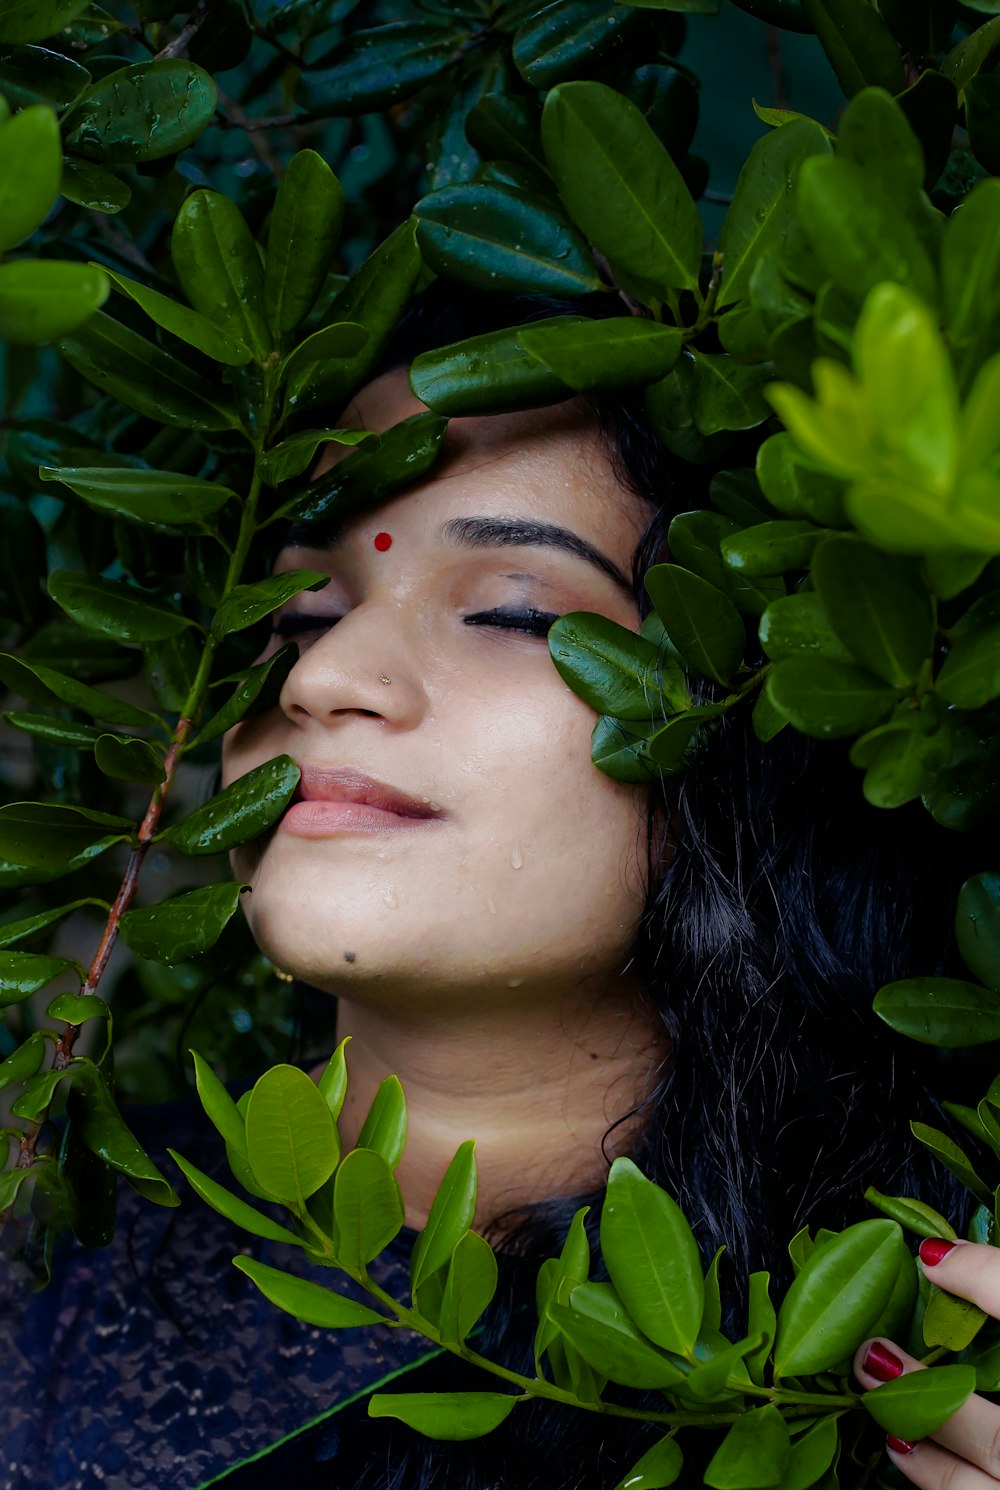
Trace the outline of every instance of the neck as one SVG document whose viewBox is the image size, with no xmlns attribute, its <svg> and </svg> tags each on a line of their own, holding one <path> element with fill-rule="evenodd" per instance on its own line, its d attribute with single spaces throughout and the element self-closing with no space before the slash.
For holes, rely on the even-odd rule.
<svg viewBox="0 0 1000 1490">
<path fill-rule="evenodd" d="M 382 1079 L 394 1073 L 403 1085 L 408 1107 L 408 1141 L 397 1171 L 409 1226 L 422 1227 L 439 1184 L 458 1144 L 468 1138 L 475 1138 L 480 1190 L 475 1222 L 481 1227 L 508 1211 L 548 1198 L 585 1192 L 603 1184 L 611 1157 L 628 1150 L 639 1124 L 626 1120 L 607 1141 L 607 1156 L 601 1144 L 610 1126 L 626 1116 L 651 1091 L 665 1056 L 665 1036 L 631 984 L 624 979 L 611 990 L 580 987 L 567 994 L 504 1002 L 438 1006 L 423 998 L 417 1011 L 410 999 L 396 1006 L 382 997 L 378 1007 L 340 999 L 337 1037 L 351 1036 L 347 1052 L 350 1088 L 340 1122 L 345 1148 L 356 1142 L 364 1117 Z"/>
</svg>

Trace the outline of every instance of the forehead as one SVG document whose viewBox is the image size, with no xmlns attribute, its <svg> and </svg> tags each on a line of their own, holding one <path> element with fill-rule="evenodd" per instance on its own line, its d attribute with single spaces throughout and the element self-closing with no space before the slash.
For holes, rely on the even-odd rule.
<svg viewBox="0 0 1000 1490">
<path fill-rule="evenodd" d="M 553 406 L 527 411 L 450 419 L 440 458 L 419 488 L 421 506 L 440 504 L 442 508 L 511 516 L 531 516 L 563 524 L 603 547 L 625 569 L 652 512 L 652 507 L 618 482 L 596 413 L 583 399 L 575 398 Z M 361 389 L 341 416 L 341 425 L 381 432 L 427 407 L 411 392 L 405 367 L 382 375 Z M 314 475 L 319 475 L 350 454 L 349 448 L 327 445 Z"/>
</svg>

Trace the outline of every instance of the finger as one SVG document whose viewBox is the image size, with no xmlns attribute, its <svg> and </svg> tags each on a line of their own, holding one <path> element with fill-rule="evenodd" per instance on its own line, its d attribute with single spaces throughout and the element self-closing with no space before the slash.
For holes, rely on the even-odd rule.
<svg viewBox="0 0 1000 1490">
<path fill-rule="evenodd" d="M 1000 1249 L 990 1245 L 960 1241 L 950 1242 L 933 1238 L 922 1241 L 919 1251 L 922 1266 L 929 1280 L 937 1286 L 972 1302 L 994 1317 L 1000 1317 Z"/>
<path fill-rule="evenodd" d="M 936 1443 L 995 1479 L 1000 1481 L 1000 1408 L 975 1394 L 931 1436 Z M 905 1373 L 926 1369 L 916 1360 L 892 1342 L 876 1338 L 860 1348 L 855 1359 L 855 1375 L 865 1390 L 874 1390 L 880 1385 Z"/>
<path fill-rule="evenodd" d="M 981 1469 L 974 1466 L 930 1440 L 925 1440 L 904 1450 L 893 1446 L 897 1441 L 887 1441 L 886 1450 L 888 1457 L 907 1479 L 922 1490 L 996 1490 L 996 1480 Z"/>
</svg>

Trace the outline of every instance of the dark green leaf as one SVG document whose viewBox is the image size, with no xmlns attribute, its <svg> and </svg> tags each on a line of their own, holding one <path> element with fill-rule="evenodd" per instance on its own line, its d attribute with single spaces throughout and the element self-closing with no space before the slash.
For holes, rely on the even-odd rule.
<svg viewBox="0 0 1000 1490">
<path fill-rule="evenodd" d="M 107 297 L 110 287 L 106 277 L 100 269 L 81 264 L 50 261 L 21 260 L 0 265 L 0 337 L 12 342 L 36 345 L 49 343 L 72 333 L 89 319 Z"/>
<path fill-rule="evenodd" d="M 263 662 L 249 669 L 242 683 L 199 733 L 194 743 L 200 745 L 217 738 L 245 717 L 262 712 L 277 702 L 282 687 L 298 659 L 298 648 L 293 644 L 288 644 Z"/>
<path fill-rule="evenodd" d="M 907 1440 L 921 1439 L 933 1433 L 962 1406 L 975 1389 L 975 1370 L 972 1366 L 950 1365 L 911 1371 L 876 1389 L 863 1393 L 862 1402 L 869 1413 L 886 1432 Z"/>
<path fill-rule="evenodd" d="M 969 134 L 969 142 L 973 153 L 988 172 L 995 173 L 1000 165 L 1000 130 L 998 126 L 997 106 L 1000 99 L 1000 77 L 991 72 L 980 72 L 967 83 L 964 94 L 966 126 Z"/>
<path fill-rule="evenodd" d="M 758 425 L 769 416 L 771 410 L 762 393 L 773 376 L 770 368 L 738 362 L 734 357 L 695 352 L 692 365 L 692 406 L 695 425 L 702 435 L 709 436 L 724 431 L 748 429 Z"/>
<path fill-rule="evenodd" d="M 261 475 L 269 485 L 274 486 L 301 474 L 312 462 L 319 447 L 324 443 L 333 442 L 343 445 L 355 445 L 368 436 L 365 431 L 331 429 L 327 430 L 307 430 L 291 436 L 267 452 L 261 462 Z"/>
<path fill-rule="evenodd" d="M 879 990 L 873 1005 L 875 1013 L 895 1030 L 921 1042 L 951 1048 L 962 1048 L 1000 1039 L 1000 994 L 958 979 L 935 977 L 917 977 L 888 984 Z"/>
<path fill-rule="evenodd" d="M 139 413 L 165 424 L 204 431 L 219 431 L 234 427 L 237 421 L 227 395 L 194 370 L 99 310 L 73 335 L 61 341 L 59 349 L 64 357 L 83 377 Z"/>
<path fill-rule="evenodd" d="M 967 966 L 991 989 L 1000 990 L 1000 876 L 990 872 L 984 872 L 970 878 L 963 884 L 959 893 L 955 925 L 958 948 Z M 0 945 L 4 929 L 0 928 Z"/>
<path fill-rule="evenodd" d="M 102 76 L 80 97 L 63 124 L 66 146 L 74 154 L 109 164 L 156 160 L 173 155 L 194 142 L 212 120 L 217 100 L 216 86 L 210 74 L 186 59 L 172 58 L 136 63 Z"/>
<path fill-rule="evenodd" d="M 63 162 L 63 171 L 60 189 L 66 199 L 90 210 L 115 215 L 129 205 L 132 195 L 130 187 L 110 170 L 90 163 L 66 157 Z M 108 269 L 104 272 L 115 278 Z"/>
<path fill-rule="evenodd" d="M 248 1257 L 240 1256 L 233 1259 L 234 1266 L 247 1275 L 272 1304 L 308 1324 L 321 1328 L 343 1328 L 385 1323 L 385 1317 L 366 1306 L 313 1283 Z"/>
<path fill-rule="evenodd" d="M 51 716 L 11 710 L 3 715 L 4 720 L 13 727 L 37 738 L 56 744 L 74 748 L 92 749 L 102 734 L 101 728 Z"/>
<path fill-rule="evenodd" d="M 421 413 L 402 420 L 352 453 L 307 488 L 303 494 L 289 503 L 283 513 L 302 523 L 336 520 L 353 514 L 383 500 L 392 492 L 424 475 L 438 458 L 448 421 L 434 413 Z M 417 358 L 411 366 L 411 375 L 421 359 Z"/>
<path fill-rule="evenodd" d="M 252 626 L 306 589 L 317 590 L 329 583 L 330 576 L 320 571 L 297 569 L 277 574 L 251 585 L 238 585 L 225 598 L 213 618 L 212 635 L 220 640 L 226 636 Z"/>
<path fill-rule="evenodd" d="M 425 197 L 417 204 L 418 242 L 426 262 L 436 271 L 482 290 L 504 290 L 569 297 L 585 295 L 601 289 L 602 280 L 584 237 L 554 209 L 554 203 L 540 195 L 496 183 L 478 182 L 446 187 Z"/>
<path fill-rule="evenodd" d="M 939 1161 L 984 1204 L 990 1205 L 993 1198 L 989 1190 L 976 1173 L 964 1151 L 947 1136 L 931 1126 L 917 1122 L 911 1122 L 910 1127 L 915 1137 L 929 1148 Z"/>
<path fill-rule="evenodd" d="M 306 148 L 295 153 L 281 178 L 272 212 L 268 240 L 265 279 L 265 306 L 269 323 L 276 338 L 281 338 L 293 331 L 309 312 L 324 281 L 339 238 L 344 206 L 344 193 L 336 177 L 319 154 Z"/>
<path fill-rule="evenodd" d="M 1000 694 L 1000 596 L 992 592 L 977 599 L 948 632 L 949 652 L 935 682 L 936 688 L 948 702 L 964 709 L 977 709 Z"/>
<path fill-rule="evenodd" d="M 298 101 L 311 113 L 341 115 L 363 114 L 385 108 L 411 96 L 455 61 L 468 36 L 460 30 L 443 29 L 439 22 L 428 20 L 391 21 L 376 27 L 355 32 L 318 61 L 318 70 L 306 73 L 298 89 Z"/>
<path fill-rule="evenodd" d="M 309 336 L 286 357 L 279 370 L 279 378 L 286 383 L 286 394 L 289 407 L 295 407 L 314 385 L 324 385 L 329 362 L 336 360 L 346 360 L 356 356 L 369 340 L 368 332 L 360 325 L 350 322 L 339 322 L 327 326 Z"/>
<path fill-rule="evenodd" d="M 0 93 L 14 109 L 22 111 L 33 105 L 44 104 L 58 111 L 70 104 L 92 81 L 90 72 L 82 64 L 53 50 L 38 46 L 5 46 L 0 59 Z"/>
<path fill-rule="evenodd" d="M 732 601 L 709 583 L 677 565 L 664 564 L 652 567 L 645 576 L 646 589 L 674 647 L 688 666 L 719 683 L 727 683 L 743 659 L 745 644 L 744 624 Z"/>
<path fill-rule="evenodd" d="M 816 553 L 811 573 L 830 625 L 860 664 L 898 689 L 914 684 L 931 651 L 934 634 L 933 602 L 913 562 L 884 554 L 858 538 L 845 536 L 828 539 Z"/>
<path fill-rule="evenodd" d="M 631 1468 L 615 1487 L 615 1490 L 661 1490 L 674 1484 L 683 1469 L 683 1453 L 672 1433 L 655 1443 Z"/>
<path fill-rule="evenodd" d="M 337 1169 L 334 1187 L 335 1248 L 338 1264 L 354 1276 L 363 1273 L 367 1266 L 397 1235 L 404 1222 L 403 1201 L 391 1169 L 381 1154 L 369 1148 L 356 1148 L 346 1155 Z M 319 1097 L 331 1127 L 334 1121 L 323 1099 Z"/>
<path fill-rule="evenodd" d="M 123 940 L 138 956 L 150 958 L 172 965 L 198 955 L 213 946 L 236 911 L 243 886 L 236 884 L 217 884 L 199 888 L 146 909 L 131 909 L 122 915 L 119 925 Z"/>
<path fill-rule="evenodd" d="M 223 852 L 258 836 L 274 823 L 287 805 L 298 783 L 300 772 L 298 765 L 287 756 L 279 756 L 238 778 L 208 802 L 168 830 L 165 836 L 180 852 L 194 855 Z"/>
<path fill-rule="evenodd" d="M 904 85 L 903 65 L 899 49 L 885 22 L 866 0 L 801 0 L 803 14 L 816 32 L 846 95 L 850 98 L 866 85 L 874 85 L 885 89 L 892 94 L 898 93 Z"/>
<path fill-rule="evenodd" d="M 696 290 L 702 245 L 702 230 L 698 210 L 675 164 L 639 110 L 630 101 L 599 82 L 571 82 L 552 89 L 545 102 L 541 133 L 548 163 L 569 213 L 591 242 L 600 249 L 623 278 L 659 302 L 672 289 Z"/>
<path fill-rule="evenodd" d="M 94 759 L 99 769 L 106 775 L 114 779 L 142 783 L 156 787 L 162 783 L 165 775 L 164 755 L 143 739 L 124 739 L 112 734 L 101 734 L 94 744 Z"/>
<path fill-rule="evenodd" d="M 87 0 L 3 0 L 0 4 L 0 42 L 31 42 L 45 39 L 68 27 L 87 7 Z"/>
<path fill-rule="evenodd" d="M 794 195 L 799 167 L 804 159 L 813 154 L 829 154 L 832 148 L 821 125 L 803 119 L 794 121 L 757 141 L 743 166 L 719 241 L 719 248 L 723 255 L 723 281 L 717 304 L 721 308 L 747 296 L 751 272 L 766 253 L 781 252 L 794 218 Z"/>
<path fill-rule="evenodd" d="M 701 726 L 720 715 L 718 709 L 693 707 L 670 720 L 650 737 L 645 749 L 646 754 L 663 772 L 680 769 L 687 764 L 689 749 Z"/>
<path fill-rule="evenodd" d="M 658 771 L 646 752 L 646 743 L 651 735 L 659 729 L 659 722 L 651 719 L 642 725 L 631 724 L 611 717 L 600 717 L 595 725 L 591 739 L 591 758 L 596 767 L 613 779 L 632 784 L 645 784 L 658 778 Z"/>
<path fill-rule="evenodd" d="M 826 535 L 810 521 L 778 520 L 747 528 L 722 540 L 721 551 L 726 564 L 739 573 L 746 573 L 756 577 L 774 575 L 790 570 L 807 568 L 817 544 Z"/>
<path fill-rule="evenodd" d="M 851 655 L 830 626 L 819 597 L 814 591 L 800 591 L 772 602 L 761 618 L 759 632 L 761 642 L 769 657 L 776 661 L 803 655 L 850 663 Z"/>
<path fill-rule="evenodd" d="M 781 1483 L 790 1458 L 790 1442 L 787 1428 L 778 1408 L 771 1403 L 744 1413 L 732 1426 L 704 1472 L 704 1483 L 718 1490 L 761 1490 Z"/>
<path fill-rule="evenodd" d="M 591 0 L 552 0 L 527 17 L 515 33 L 512 52 L 514 63 L 524 80 L 534 89 L 551 89 L 556 84 L 593 69 L 605 52 L 620 41 L 621 34 L 636 21 L 627 6 Z"/>
<path fill-rule="evenodd" d="M 174 223 L 171 245 L 172 258 L 183 291 L 195 309 L 221 326 L 232 339 L 250 348 L 258 360 L 263 360 L 271 349 L 271 336 L 264 314 L 264 271 L 256 246 L 245 221 L 235 204 L 219 193 L 200 189 L 185 200 Z"/>
<path fill-rule="evenodd" d="M 450 416 L 497 413 L 555 403 L 572 396 L 572 391 L 544 365 L 525 350 L 519 327 L 469 338 L 459 343 L 419 354 L 410 366 L 410 386 L 415 395 L 436 412 Z"/>
<path fill-rule="evenodd" d="M 267 1192 L 290 1205 L 300 1206 L 331 1177 L 339 1156 L 339 1145 L 330 1111 L 311 1078 L 299 1068 L 284 1064 L 270 1068 L 255 1084 L 246 1111 L 246 1143 L 248 1159 L 256 1180 Z"/>
<path fill-rule="evenodd" d="M 759 616 L 771 602 L 784 595 L 784 584 L 780 579 L 769 577 L 759 584 L 738 574 L 724 562 L 720 546 L 722 540 L 739 531 L 739 523 L 721 513 L 702 510 L 679 514 L 671 521 L 668 532 L 668 548 L 673 558 L 683 567 L 690 570 L 729 596 L 742 613 Z"/>
<path fill-rule="evenodd" d="M 870 673 L 846 663 L 801 655 L 779 662 L 770 674 L 766 685 L 769 699 L 775 708 L 801 732 L 817 738 L 836 738 L 862 733 L 881 722 L 897 700 L 898 694 Z"/>
<path fill-rule="evenodd" d="M 41 105 L 35 105 L 24 109 L 0 126 L 0 145 L 4 166 L 0 180 L 0 252 L 5 253 L 31 235 L 47 216 L 58 195 L 61 170 L 61 147 L 58 121 L 55 112 Z M 4 30 L 4 12 L 12 1 L 7 0 L 0 12 L 0 37 Z M 34 0 L 30 0 L 30 8 L 34 9 Z M 7 36 L 5 40 L 18 39 Z"/>
<path fill-rule="evenodd" d="M 147 728 L 157 726 L 160 722 L 156 716 L 124 700 L 119 699 L 25 657 L 17 657 L 0 653 L 0 678 L 11 691 L 43 704 L 63 703 L 99 719 L 123 726 Z"/>
<path fill-rule="evenodd" d="M 227 365 L 240 366 L 250 362 L 252 354 L 248 347 L 232 336 L 212 319 L 153 289 L 116 272 L 107 270 L 115 286 L 135 302 L 156 324 L 214 360 Z"/>
<path fill-rule="evenodd" d="M 863 784 L 864 797 L 874 806 L 886 808 L 897 807 L 924 795 L 932 789 L 949 756 L 950 732 L 948 725 L 937 727 L 938 722 L 928 713 L 905 712 L 857 740 L 851 750 L 851 762 L 867 768 Z"/>
<path fill-rule="evenodd" d="M 984 308 L 991 313 L 997 308 L 996 287 L 1000 270 L 1000 181 L 992 179 L 978 183 L 957 211 L 947 221 L 942 245 L 941 266 L 945 322 L 950 335 L 959 347 L 973 342 L 983 329 Z"/>
<path fill-rule="evenodd" d="M 893 1290 L 905 1250 L 901 1231 L 894 1221 L 873 1220 L 855 1224 L 815 1249 L 791 1285 L 779 1311 L 774 1361 L 776 1378 L 823 1372 L 849 1356 L 879 1317 Z"/>
<path fill-rule="evenodd" d="M 60 804 L 23 802 L 0 806 L 0 857 L 15 865 L 42 872 L 60 874 L 81 866 L 114 844 L 128 838 L 134 831 L 134 824 L 127 819 L 92 810 Z"/>
<path fill-rule="evenodd" d="M 269 1240 L 302 1246 L 302 1240 L 289 1230 L 249 1205 L 202 1172 L 169 1147 L 168 1152 L 188 1180 L 197 1195 L 214 1210 L 252 1234 Z"/>
<path fill-rule="evenodd" d="M 545 170 L 540 137 L 540 112 L 531 98 L 506 92 L 488 93 L 475 103 L 466 117 L 465 129 L 469 142 L 484 159 L 510 162 L 532 170 Z"/>
<path fill-rule="evenodd" d="M 74 964 L 70 960 L 17 951 L 0 951 L 0 1005 L 6 1006 L 24 1000 Z"/>
<path fill-rule="evenodd" d="M 794 518 L 808 518 L 822 526 L 840 527 L 846 524 L 844 508 L 844 481 L 831 475 L 807 457 L 790 434 L 782 432 L 765 440 L 758 451 L 756 471 L 762 491 L 769 502 L 786 516 Z"/>
<path fill-rule="evenodd" d="M 92 631 L 127 642 L 157 641 L 175 634 L 195 623 L 167 603 L 126 583 L 64 570 L 52 572 L 47 587 L 52 599 L 78 624 Z"/>
<path fill-rule="evenodd" d="M 630 317 L 615 317 L 597 321 L 574 321 L 570 318 L 561 318 L 529 324 L 521 329 L 520 340 L 525 352 L 541 362 L 574 392 L 583 394 L 620 387 L 633 387 L 657 381 L 669 373 L 681 353 L 681 333 L 679 328 L 660 325 Z"/>
<path fill-rule="evenodd" d="M 49 1044 L 41 1031 L 34 1031 L 28 1038 L 0 1063 L 0 1091 L 12 1084 L 20 1085 L 34 1077 L 40 1068 Z"/>
<path fill-rule="evenodd" d="M 62 906 L 49 909 L 33 916 L 0 924 L 0 948 L 10 948 L 28 944 L 43 936 L 55 926 L 78 910 L 92 905 L 106 912 L 109 908 L 106 902 L 93 898 L 82 898 Z"/>
<path fill-rule="evenodd" d="M 123 1120 L 97 1066 L 87 1058 L 74 1057 L 68 1069 L 72 1076 L 71 1095 L 68 1104 L 69 1117 L 84 1145 L 111 1167 L 121 1173 L 143 1197 L 160 1205 L 173 1206 L 181 1203 L 172 1188 L 142 1148 Z"/>
<path fill-rule="evenodd" d="M 96 1018 L 109 1019 L 111 1010 L 105 1000 L 96 995 L 87 995 L 72 993 L 64 993 L 53 999 L 46 1009 L 46 1017 L 78 1026 L 91 1019 Z"/>
<path fill-rule="evenodd" d="M 511 1413 L 517 1401 L 516 1397 L 499 1393 L 462 1391 L 454 1394 L 443 1393 L 374 1395 L 370 1398 L 368 1411 L 371 1418 L 395 1418 L 431 1438 L 448 1441 L 462 1441 L 481 1437 L 499 1427 Z"/>
<path fill-rule="evenodd" d="M 573 691 L 598 712 L 627 720 L 644 720 L 661 715 L 665 703 L 674 709 L 687 706 L 688 701 L 682 673 L 668 653 L 661 658 L 660 649 L 635 633 L 602 616 L 586 612 L 571 612 L 560 617 L 549 631 L 549 650 L 557 670 Z"/>
</svg>

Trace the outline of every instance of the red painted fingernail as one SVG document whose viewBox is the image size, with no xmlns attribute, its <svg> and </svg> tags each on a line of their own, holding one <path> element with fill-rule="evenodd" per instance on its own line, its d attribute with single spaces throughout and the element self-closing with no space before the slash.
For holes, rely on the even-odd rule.
<svg viewBox="0 0 1000 1490">
<path fill-rule="evenodd" d="M 900 1455 L 907 1455 L 913 1452 L 917 1446 L 915 1443 L 900 1439 L 894 1436 L 889 1435 L 886 1440 L 886 1444 L 887 1448 Z"/>
<path fill-rule="evenodd" d="M 884 1345 L 876 1341 L 870 1345 L 863 1362 L 863 1369 L 881 1382 L 887 1382 L 900 1376 L 904 1369 L 904 1362 Z"/>
<path fill-rule="evenodd" d="M 957 1244 L 948 1240 L 937 1238 L 927 1238 L 921 1242 L 919 1249 L 919 1255 L 922 1262 L 929 1266 L 937 1266 Z"/>
</svg>

